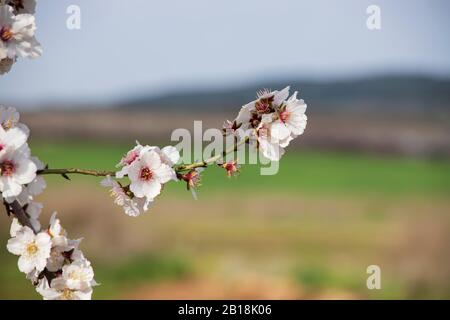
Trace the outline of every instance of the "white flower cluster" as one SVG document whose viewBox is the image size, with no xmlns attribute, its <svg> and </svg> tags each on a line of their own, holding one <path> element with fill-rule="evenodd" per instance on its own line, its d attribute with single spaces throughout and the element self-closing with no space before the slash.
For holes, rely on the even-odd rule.
<svg viewBox="0 0 450 320">
<path fill-rule="evenodd" d="M 34 197 L 43 192 L 46 186 L 45 180 L 36 172 L 45 168 L 44 164 L 37 158 L 31 156 L 27 140 L 30 130 L 23 124 L 19 123 L 19 113 L 12 107 L 0 107 L 0 188 L 1 196 L 7 206 L 18 205 L 29 222 L 29 226 L 22 225 L 16 216 L 13 220 L 10 231 L 11 238 L 8 242 L 7 247 L 8 251 L 19 256 L 18 265 L 20 271 L 26 273 L 27 277 L 36 287 L 38 292 L 46 299 L 90 299 L 92 292 L 92 286 L 96 284 L 93 278 L 93 270 L 89 262 L 78 248 L 80 240 L 71 240 L 67 238 L 55 213 L 51 218 L 49 228 L 41 230 L 39 219 L 43 205 L 34 201 Z"/>
<path fill-rule="evenodd" d="M 161 192 L 163 185 L 171 180 L 177 180 L 177 176 L 173 166 L 180 160 L 180 155 L 175 147 L 168 146 L 161 149 L 155 146 L 142 146 L 137 141 L 137 145 L 122 158 L 118 165 L 122 169 L 116 173 L 116 179 L 121 179 L 127 176 L 130 181 L 129 185 L 124 186 L 109 176 L 101 182 L 104 187 L 111 187 L 111 194 L 116 204 L 122 206 L 126 214 L 135 217 L 148 210 L 149 206 Z"/>
<path fill-rule="evenodd" d="M 233 136 L 236 143 L 248 141 L 252 146 L 261 152 L 263 156 L 272 161 L 279 161 L 289 143 L 304 132 L 307 121 L 305 113 L 307 107 L 303 100 L 297 99 L 297 91 L 289 98 L 289 86 L 280 91 L 263 91 L 258 93 L 257 99 L 243 106 L 234 122 L 228 121 L 224 122 L 223 131 L 225 136 Z M 118 181 L 109 176 L 102 181 L 102 185 L 111 188 L 111 194 L 116 204 L 123 207 L 126 214 L 132 216 L 137 216 L 148 210 L 149 206 L 161 192 L 163 185 L 171 180 L 181 180 L 187 182 L 187 189 L 191 191 L 196 199 L 196 189 L 200 184 L 202 170 L 210 163 L 204 163 L 198 166 L 191 166 L 190 170 L 176 173 L 174 166 L 180 159 L 179 153 L 174 147 L 170 146 L 160 149 L 154 146 L 144 146 L 138 144 L 124 156 L 118 165 L 122 169 L 116 173 L 115 179 L 122 179 L 127 175 L 131 183 L 124 186 Z M 238 175 L 240 166 L 236 160 L 225 162 L 216 161 L 216 164 L 225 169 L 228 177 Z"/>
<path fill-rule="evenodd" d="M 72 240 L 67 238 L 66 233 L 58 220 L 55 212 L 51 218 L 49 227 L 36 233 L 29 227 L 21 225 L 15 217 L 11 227 L 11 238 L 8 242 L 7 249 L 12 253 L 20 256 L 18 263 L 19 270 L 27 274 L 27 277 L 36 287 L 37 292 L 41 294 L 45 300 L 86 300 L 91 299 L 92 293 L 92 287 L 96 285 L 94 278 L 94 273 L 90 263 L 78 248 L 81 240 Z"/>
<path fill-rule="evenodd" d="M 307 121 L 307 117 L 305 113 L 307 107 L 303 100 L 298 100 L 296 91 L 289 99 L 289 86 L 280 91 L 266 91 L 259 92 L 257 99 L 243 106 L 234 122 L 228 122 L 226 130 L 235 129 L 245 133 L 238 135 L 242 138 L 249 137 L 252 145 L 262 152 L 265 157 L 273 161 L 278 161 L 284 153 L 284 148 L 286 148 L 292 140 L 303 133 L 305 129 Z"/>
<path fill-rule="evenodd" d="M 19 123 L 19 114 L 14 108 L 0 106 L 0 191 L 5 201 L 11 203 L 16 200 L 23 206 L 27 206 L 26 212 L 37 222 L 40 211 L 40 205 L 33 202 L 33 196 L 41 193 L 46 186 L 44 179 L 36 175 L 37 169 L 43 169 L 43 165 L 41 161 L 35 157 L 31 157 L 30 150 L 27 141 L 29 133 L 29 129 L 23 124 Z M 40 226 L 36 225 L 37 230 Z"/>
<path fill-rule="evenodd" d="M 39 43 L 35 38 L 36 25 L 34 16 L 36 4 L 36 0 L 0 0 L 0 75 L 9 72 L 12 66 L 18 58 L 38 58 L 42 53 L 42 49 Z"/>
</svg>

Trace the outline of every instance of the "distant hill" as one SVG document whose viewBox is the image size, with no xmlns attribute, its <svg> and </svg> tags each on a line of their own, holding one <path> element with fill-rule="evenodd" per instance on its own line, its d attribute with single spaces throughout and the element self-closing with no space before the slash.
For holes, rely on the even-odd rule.
<svg viewBox="0 0 450 320">
<path fill-rule="evenodd" d="M 343 112 L 347 111 L 378 112 L 382 111 L 387 113 L 398 112 L 415 112 L 424 113 L 432 111 L 439 111 L 450 112 L 450 79 L 435 79 L 422 76 L 378 76 L 378 77 L 354 79 L 329 82 L 294 80 L 260 83 L 244 87 L 219 90 L 187 90 L 159 96 L 143 96 L 124 101 L 117 107 L 122 108 L 141 110 L 162 110 L 170 111 L 185 110 L 208 111 L 227 111 L 254 99 L 256 91 L 265 88 L 280 89 L 289 84 L 292 90 L 298 90 L 302 98 L 309 104 L 315 106 L 308 111 L 315 113 L 335 111 Z"/>
</svg>

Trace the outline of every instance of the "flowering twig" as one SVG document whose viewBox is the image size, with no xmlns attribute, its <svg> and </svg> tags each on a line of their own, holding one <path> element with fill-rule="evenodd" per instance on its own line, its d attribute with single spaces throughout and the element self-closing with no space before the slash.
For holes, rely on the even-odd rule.
<svg viewBox="0 0 450 320">
<path fill-rule="evenodd" d="M 248 136 L 237 143 L 233 146 L 227 149 L 221 154 L 214 156 L 202 161 L 196 162 L 190 164 L 177 166 L 173 169 L 178 173 L 190 170 L 201 167 L 205 167 L 216 162 L 231 153 L 237 151 L 238 147 L 250 141 Z M 56 174 L 64 176 L 68 174 L 74 174 L 89 175 L 98 177 L 113 176 L 116 174 L 116 171 L 98 170 L 85 169 L 71 168 L 53 169 L 45 168 L 36 172 L 39 175 Z"/>
<path fill-rule="evenodd" d="M 187 165 L 182 165 L 175 167 L 175 171 L 179 172 L 191 170 L 197 168 L 203 168 L 208 166 L 209 165 L 214 163 L 223 158 L 227 155 L 233 152 L 237 151 L 238 147 L 248 142 L 250 138 L 246 137 L 240 141 L 233 146 L 227 149 L 221 154 L 212 157 L 205 160 L 199 162 L 195 162 Z"/>
<path fill-rule="evenodd" d="M 40 175 L 53 174 L 57 174 L 65 176 L 65 175 L 70 174 L 75 174 L 88 175 L 100 177 L 103 176 L 108 176 L 115 175 L 116 171 L 111 171 L 99 170 L 101 171 L 86 169 L 71 168 L 63 169 L 54 169 L 44 168 L 46 169 L 38 170 L 36 173 Z"/>
<path fill-rule="evenodd" d="M 25 125 L 19 122 L 19 113 L 13 108 L 0 107 L 0 197 L 3 201 L 8 215 L 13 216 L 7 248 L 11 253 L 19 256 L 18 267 L 32 283 L 44 299 L 90 299 L 95 285 L 94 273 L 90 263 L 79 249 L 80 240 L 69 239 L 54 212 L 48 226 L 42 228 L 38 218 L 44 206 L 33 199 L 41 193 L 47 185 L 42 175 L 57 174 L 69 180 L 69 174 L 80 174 L 106 178 L 102 180 L 102 185 L 110 187 L 114 202 L 122 207 L 127 215 L 137 216 L 146 211 L 159 195 L 168 181 L 183 181 L 196 198 L 195 190 L 200 184 L 202 170 L 213 164 L 225 169 L 228 177 L 235 175 L 241 170 L 236 158 L 239 146 L 247 143 L 264 157 L 272 161 L 279 161 L 290 141 L 303 133 L 306 125 L 306 104 L 297 98 L 295 93 L 289 98 L 289 87 L 279 91 L 263 91 L 258 93 L 257 99 L 242 107 L 236 119 L 225 123 L 223 129 L 224 136 L 233 138 L 233 145 L 222 152 L 209 158 L 191 163 L 180 163 L 180 152 L 173 146 L 161 148 L 138 144 L 124 156 L 119 163 L 120 171 L 70 168 L 50 168 L 33 156 L 27 142 L 30 131 Z M 9 71 L 18 58 L 35 58 L 41 55 L 42 49 L 33 35 L 36 29 L 34 16 L 36 0 L 0 0 L 0 75 Z M 229 153 L 235 153 L 232 161 L 224 161 Z M 123 178 L 127 178 L 129 182 L 125 184 Z"/>
<path fill-rule="evenodd" d="M 73 168 L 50 168 L 33 156 L 27 142 L 30 131 L 25 125 L 19 122 L 19 113 L 13 108 L 0 107 L 0 195 L 8 215 L 13 217 L 7 249 L 12 253 L 19 256 L 18 267 L 32 283 L 44 299 L 90 299 L 95 285 L 94 273 L 90 263 L 79 249 L 80 240 L 69 239 L 54 212 L 47 227 L 42 228 L 38 218 L 44 206 L 33 199 L 41 193 L 47 185 L 42 175 L 57 174 L 69 180 L 69 174 L 77 174 L 104 177 L 102 185 L 110 187 L 114 202 L 122 207 L 127 215 L 137 216 L 146 211 L 159 195 L 168 181 L 184 181 L 196 199 L 196 188 L 200 186 L 201 171 L 213 164 L 225 169 L 228 177 L 236 175 L 241 170 L 236 157 L 240 146 L 247 143 L 269 160 L 278 161 L 291 140 L 302 134 L 306 125 L 306 104 L 297 98 L 295 93 L 289 98 L 289 87 L 279 91 L 263 91 L 258 93 L 257 99 L 243 106 L 235 120 L 225 122 L 223 129 L 225 138 L 232 137 L 233 145 L 217 155 L 191 163 L 180 163 L 180 153 L 175 147 L 167 146 L 161 149 L 155 146 L 142 145 L 138 144 L 119 161 L 120 170 L 97 170 Z M 19 57 L 37 58 L 41 53 L 42 49 L 34 37 L 35 25 L 34 15 L 36 0 L 0 0 L 0 74 L 8 72 Z M 225 161 L 226 155 L 234 152 L 233 161 Z M 122 178 L 127 178 L 129 182 L 124 183 Z"/>
</svg>

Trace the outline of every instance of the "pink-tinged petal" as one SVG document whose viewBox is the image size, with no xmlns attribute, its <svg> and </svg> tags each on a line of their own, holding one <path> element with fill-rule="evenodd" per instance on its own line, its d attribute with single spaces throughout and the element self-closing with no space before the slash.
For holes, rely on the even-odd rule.
<svg viewBox="0 0 450 320">
<path fill-rule="evenodd" d="M 290 132 L 286 125 L 279 120 L 278 120 L 273 123 L 272 124 L 270 128 L 271 136 L 273 138 L 276 140 L 283 140 L 287 138 L 290 134 Z M 277 141 L 272 141 L 275 142 Z"/>
<path fill-rule="evenodd" d="M 299 100 L 301 101 L 297 101 L 297 103 L 292 103 L 294 102 L 289 103 L 286 109 L 289 112 L 290 118 L 294 116 L 300 116 L 300 115 L 305 113 L 307 108 L 307 105 L 303 103 L 303 100 Z"/>
<path fill-rule="evenodd" d="M 129 170 L 129 166 L 124 166 L 120 171 L 116 172 L 116 178 L 120 179 L 121 178 L 125 177 L 127 175 Z"/>
<path fill-rule="evenodd" d="M 251 111 L 255 109 L 254 108 L 256 100 L 255 100 L 243 106 L 239 112 L 239 113 L 236 119 L 235 120 L 237 124 L 248 123 L 251 117 Z"/>
<path fill-rule="evenodd" d="M 276 106 L 280 106 L 282 102 L 286 100 L 289 96 L 289 93 L 290 87 L 288 86 L 286 87 L 280 91 L 277 91 L 274 96 L 274 99 L 273 104 Z"/>
<path fill-rule="evenodd" d="M 144 190 L 144 186 L 147 182 L 142 181 L 138 179 L 139 180 L 132 180 L 131 184 L 130 185 L 130 189 L 136 197 L 144 197 L 145 195 Z"/>
<path fill-rule="evenodd" d="M 172 166 L 178 162 L 180 158 L 180 156 L 179 152 L 175 147 L 171 146 L 167 146 L 163 148 L 162 149 L 161 151 L 170 162 L 167 163 L 171 166 Z"/>
<path fill-rule="evenodd" d="M 152 170 L 158 169 L 161 165 L 162 164 L 160 155 L 155 151 L 153 150 L 150 151 L 145 153 L 141 155 L 142 163 L 142 164 L 146 166 Z"/>
<path fill-rule="evenodd" d="M 11 148 L 17 149 L 23 145 L 26 141 L 27 140 L 27 136 L 25 132 L 24 132 L 20 129 L 16 127 L 15 127 L 8 130 L 5 137 L 8 147 L 13 147 Z"/>
<path fill-rule="evenodd" d="M 154 171 L 156 178 L 160 183 L 165 183 L 171 180 L 176 180 L 176 174 L 174 170 L 170 167 L 168 165 L 162 164 L 159 168 Z"/>
<path fill-rule="evenodd" d="M 277 144 L 273 144 L 264 139 L 259 139 L 260 145 L 260 149 L 263 155 L 263 156 L 272 161 L 279 161 L 281 157 L 284 152 L 283 148 L 282 148 Z"/>
<path fill-rule="evenodd" d="M 33 196 L 34 196 L 38 195 L 42 193 L 46 187 L 46 182 L 44 178 L 40 176 L 37 176 L 31 183 L 27 185 L 27 189 L 29 194 Z"/>
<path fill-rule="evenodd" d="M 154 180 L 151 180 L 143 184 L 143 196 L 147 198 L 148 199 L 152 200 L 160 194 L 162 188 L 160 183 L 158 181 Z"/>
<path fill-rule="evenodd" d="M 129 178 L 132 182 L 133 183 L 134 181 L 138 181 L 139 179 L 141 167 L 141 162 L 142 161 L 138 160 L 134 162 L 129 166 L 128 165 L 127 173 Z"/>
<path fill-rule="evenodd" d="M 32 182 L 36 177 L 37 166 L 30 160 L 28 159 L 24 159 L 18 163 L 17 164 L 16 171 L 14 174 L 14 178 L 18 183 L 22 184 L 26 184 Z"/>
</svg>

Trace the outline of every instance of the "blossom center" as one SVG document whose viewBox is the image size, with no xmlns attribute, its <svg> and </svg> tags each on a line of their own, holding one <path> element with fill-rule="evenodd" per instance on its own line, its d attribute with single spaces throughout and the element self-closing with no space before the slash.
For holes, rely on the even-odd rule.
<svg viewBox="0 0 450 320">
<path fill-rule="evenodd" d="M 270 103 L 268 99 L 262 99 L 258 101 L 257 101 L 255 105 L 255 108 L 258 113 L 263 114 L 269 112 L 270 107 Z"/>
<path fill-rule="evenodd" d="M 198 172 L 194 170 L 182 175 L 181 178 L 188 183 L 189 187 L 196 187 L 199 185 L 200 181 L 200 176 Z"/>
<path fill-rule="evenodd" d="M 38 250 L 38 249 L 37 245 L 33 242 L 31 243 L 29 243 L 26 248 L 26 252 L 28 256 L 32 256 L 36 254 Z"/>
<path fill-rule="evenodd" d="M 80 280 L 81 278 L 80 274 L 78 272 L 72 271 L 74 272 L 70 272 L 69 277 L 71 280 L 76 281 Z"/>
<path fill-rule="evenodd" d="M 74 295 L 72 290 L 68 288 L 66 288 L 62 291 L 62 295 L 63 299 L 69 300 L 73 299 Z"/>
<path fill-rule="evenodd" d="M 3 42 L 7 42 L 12 39 L 13 35 L 14 35 L 9 27 L 5 26 L 0 29 L 0 38 Z"/>
<path fill-rule="evenodd" d="M 14 121 L 11 119 L 7 119 L 7 121 L 6 119 L 2 125 L 2 127 L 6 130 L 7 130 L 13 127 L 14 125 Z"/>
<path fill-rule="evenodd" d="M 15 167 L 14 163 L 8 160 L 6 160 L 0 164 L 0 174 L 4 176 L 11 176 L 15 171 Z"/>
<path fill-rule="evenodd" d="M 284 111 L 282 111 L 279 115 L 280 119 L 283 123 L 287 122 L 290 116 L 290 113 L 286 110 Z"/>
<path fill-rule="evenodd" d="M 140 179 L 146 181 L 147 181 L 151 180 L 153 176 L 153 172 L 147 167 L 145 167 L 141 169 L 140 174 Z"/>
</svg>

